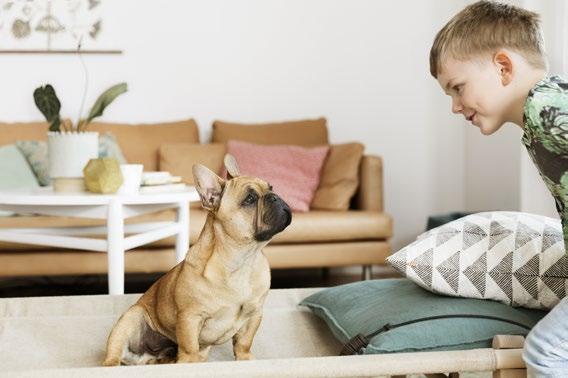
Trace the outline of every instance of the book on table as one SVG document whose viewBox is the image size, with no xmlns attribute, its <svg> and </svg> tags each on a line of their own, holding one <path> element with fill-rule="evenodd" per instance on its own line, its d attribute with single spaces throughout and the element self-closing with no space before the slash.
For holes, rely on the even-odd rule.
<svg viewBox="0 0 568 378">
<path fill-rule="evenodd" d="M 171 184 L 154 185 L 144 186 L 140 186 L 139 192 L 143 194 L 157 193 L 180 192 L 186 190 L 187 186 L 185 183 L 173 183 Z"/>
<path fill-rule="evenodd" d="M 179 183 L 183 180 L 180 176 L 172 176 L 169 172 L 163 171 L 156 171 L 154 172 L 143 172 L 142 177 L 141 184 L 142 186 L 159 185 Z"/>
</svg>

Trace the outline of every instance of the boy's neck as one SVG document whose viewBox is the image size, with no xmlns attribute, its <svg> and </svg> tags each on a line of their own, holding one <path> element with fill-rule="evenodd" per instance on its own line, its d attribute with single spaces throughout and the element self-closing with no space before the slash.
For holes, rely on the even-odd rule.
<svg viewBox="0 0 568 378">
<path fill-rule="evenodd" d="M 508 121 L 514 123 L 524 129 L 524 108 L 530 90 L 547 75 L 547 70 L 534 69 L 529 69 L 524 72 L 518 72 L 517 76 L 519 80 L 516 84 L 513 90 L 513 100 L 511 104 Z"/>
</svg>

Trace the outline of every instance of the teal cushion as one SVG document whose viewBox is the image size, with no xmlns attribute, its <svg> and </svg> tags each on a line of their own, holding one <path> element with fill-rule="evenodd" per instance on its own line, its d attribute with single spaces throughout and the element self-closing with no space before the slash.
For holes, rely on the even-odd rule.
<svg viewBox="0 0 568 378">
<path fill-rule="evenodd" d="M 16 144 L 29 163 L 40 185 L 45 186 L 50 184 L 48 161 L 47 143 L 43 141 L 38 141 L 32 140 L 30 141 L 17 141 Z"/>
<path fill-rule="evenodd" d="M 37 180 L 31 168 L 25 158 L 20 151 L 15 145 L 6 145 L 4 146 L 0 146 L 0 190 L 7 190 L 30 189 L 39 187 Z M 0 211 L 0 216 L 9 216 L 14 214 L 8 211 Z"/>
<path fill-rule="evenodd" d="M 14 145 L 6 145 L 0 147 L 0 190 L 33 189 L 39 186 L 34 174 L 27 161 L 18 148 Z"/>
<path fill-rule="evenodd" d="M 23 153 L 36 176 L 38 181 L 42 186 L 46 186 L 50 185 L 48 154 L 47 143 L 44 141 L 17 141 L 16 144 L 21 151 Z M 99 136 L 99 158 L 111 157 L 116 158 L 120 164 L 125 164 L 127 162 L 120 148 L 116 139 L 112 134 L 108 132 Z"/>
<path fill-rule="evenodd" d="M 99 158 L 105 158 L 109 157 L 116 158 L 120 164 L 126 164 L 127 162 L 114 135 L 108 132 L 100 135 L 99 138 Z"/>
<path fill-rule="evenodd" d="M 492 316 L 516 322 L 531 328 L 548 312 L 521 308 L 514 308 L 498 302 L 486 300 L 440 296 L 423 289 L 406 278 L 365 281 L 324 289 L 304 299 L 300 304 L 309 308 L 318 316 L 323 319 L 338 340 L 345 343 L 358 334 L 368 335 L 388 324 L 393 325 L 425 317 L 456 314 L 466 314 Z M 497 320 L 470 318 L 446 318 L 415 323 L 392 329 L 372 337 L 368 346 L 362 349 L 362 353 L 367 354 L 443 350 L 459 350 L 491 347 L 492 338 L 499 334 L 526 335 L 530 331 L 521 326 Z"/>
</svg>

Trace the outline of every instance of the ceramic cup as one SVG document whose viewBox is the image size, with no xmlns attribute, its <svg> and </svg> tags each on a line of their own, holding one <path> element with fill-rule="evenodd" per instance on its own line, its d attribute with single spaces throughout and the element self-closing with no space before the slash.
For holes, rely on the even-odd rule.
<svg viewBox="0 0 568 378">
<path fill-rule="evenodd" d="M 122 194 L 134 194 L 139 192 L 142 176 L 143 168 L 143 164 L 121 164 L 120 167 L 121 173 L 123 177 L 123 183 L 119 189 L 118 189 L 117 193 Z"/>
</svg>

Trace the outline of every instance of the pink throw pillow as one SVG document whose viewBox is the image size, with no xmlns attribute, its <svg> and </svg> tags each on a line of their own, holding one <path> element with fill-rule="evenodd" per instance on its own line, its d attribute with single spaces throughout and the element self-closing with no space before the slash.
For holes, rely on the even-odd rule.
<svg viewBox="0 0 568 378">
<path fill-rule="evenodd" d="M 288 145 L 261 145 L 238 141 L 230 139 L 227 143 L 227 152 L 235 157 L 241 174 L 258 177 L 272 185 L 273 191 L 281 197 L 290 207 L 292 211 L 303 212 L 308 211 L 316 190 L 319 184 L 321 171 L 329 149 L 328 145 L 310 148 Z M 226 177 L 226 170 L 221 173 Z"/>
</svg>

